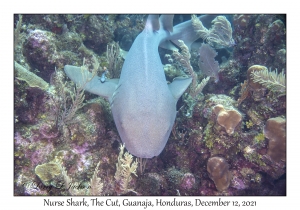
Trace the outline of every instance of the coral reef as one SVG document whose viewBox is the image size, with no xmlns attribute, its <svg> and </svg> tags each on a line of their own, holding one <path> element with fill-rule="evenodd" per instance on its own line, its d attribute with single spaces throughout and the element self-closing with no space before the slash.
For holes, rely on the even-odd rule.
<svg viewBox="0 0 300 210">
<path fill-rule="evenodd" d="M 66 77 L 62 69 L 67 64 L 79 66 L 100 76 L 104 73 L 107 78 L 119 78 L 126 52 L 131 46 L 134 40 L 144 27 L 147 15 L 105 15 L 49 14 L 45 15 L 15 14 L 14 29 L 14 72 L 14 195 L 58 196 L 75 195 L 131 195 L 181 196 L 194 195 L 265 196 L 272 195 L 281 196 L 286 195 L 286 166 L 288 162 L 286 144 L 286 16 L 273 14 L 243 14 L 211 17 L 208 24 L 204 21 L 199 25 L 194 16 L 184 15 L 175 15 L 174 21 L 180 23 L 184 20 L 194 19 L 194 26 L 200 37 L 193 46 L 187 46 L 181 41 L 178 51 L 174 52 L 164 49 L 159 49 L 167 81 L 172 81 L 175 77 L 188 75 L 193 78 L 192 84 L 178 101 L 176 119 L 166 146 L 160 155 L 147 160 L 135 160 L 120 143 L 121 141 L 114 123 L 109 102 L 92 94 L 83 91 Z M 207 43 L 218 54 L 212 59 L 219 64 L 218 71 L 211 76 L 220 81 L 216 82 L 205 75 L 199 64 L 199 42 Z"/>
<path fill-rule="evenodd" d="M 108 15 L 89 15 L 86 19 L 83 27 L 85 27 L 81 29 L 81 36 L 83 37 L 83 41 L 87 47 L 88 47 L 96 52 L 100 52 L 105 50 L 107 44 L 112 41 L 113 37 L 114 37 L 113 33 L 115 29 L 115 24 L 114 26 L 113 21 L 107 21 L 107 19 L 112 18 Z"/>
<path fill-rule="evenodd" d="M 286 35 L 285 22 L 285 16 L 271 15 L 234 15 L 233 18 L 234 28 L 233 35 L 237 44 L 237 45 L 233 50 L 233 55 L 238 62 L 240 66 L 245 66 L 246 69 L 253 65 L 263 65 L 269 68 L 273 69 L 277 69 L 281 71 L 286 71 L 286 63 L 277 60 L 278 56 L 277 53 L 282 55 L 279 51 L 285 48 L 286 38 L 285 33 Z M 285 54 L 282 56 L 285 57 Z"/>
<path fill-rule="evenodd" d="M 251 17 L 251 15 L 236 15 L 234 19 L 234 25 L 240 27 L 244 28 L 249 24 L 249 20 Z"/>
</svg>

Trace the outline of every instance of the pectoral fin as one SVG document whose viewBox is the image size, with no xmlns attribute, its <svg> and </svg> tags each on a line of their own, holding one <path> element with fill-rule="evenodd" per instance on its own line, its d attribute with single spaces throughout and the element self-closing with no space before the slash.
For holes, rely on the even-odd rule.
<svg viewBox="0 0 300 210">
<path fill-rule="evenodd" d="M 174 78 L 173 82 L 169 84 L 169 88 L 172 94 L 177 101 L 184 92 L 190 84 L 192 82 L 192 78 L 188 77 L 178 77 Z"/>
<path fill-rule="evenodd" d="M 96 76 L 95 76 L 90 72 L 79 67 L 69 65 L 65 65 L 64 70 L 68 77 L 80 87 L 82 87 L 87 91 L 109 99 L 111 98 L 118 84 L 119 79 L 107 79 L 103 84 L 100 80 L 100 77 Z"/>
</svg>

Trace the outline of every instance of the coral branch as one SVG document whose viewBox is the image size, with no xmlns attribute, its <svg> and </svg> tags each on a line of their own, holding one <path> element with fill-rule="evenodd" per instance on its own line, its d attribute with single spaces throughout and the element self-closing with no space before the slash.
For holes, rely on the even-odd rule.
<svg viewBox="0 0 300 210">
<path fill-rule="evenodd" d="M 97 177 L 97 174 L 99 170 L 98 169 L 100 164 L 100 160 L 96 167 L 92 178 L 91 177 L 90 184 L 91 188 L 89 192 L 89 194 L 94 196 L 99 195 L 101 195 L 103 187 L 103 183 L 101 183 L 101 178 Z"/>
<path fill-rule="evenodd" d="M 209 34 L 209 30 L 203 26 L 202 22 L 198 19 L 196 15 L 192 15 L 191 18 L 192 24 L 194 29 L 199 36 L 204 40 L 206 40 L 208 38 Z"/>
<path fill-rule="evenodd" d="M 107 44 L 107 49 L 106 56 L 108 63 L 108 70 L 109 70 L 112 77 L 115 78 L 119 77 L 120 75 L 121 66 L 122 62 L 120 61 L 122 61 L 120 53 L 120 48 L 118 43 L 114 42 L 112 44 L 108 45 Z"/>
<path fill-rule="evenodd" d="M 73 187 L 76 186 L 80 186 L 80 182 L 79 184 L 78 182 L 72 183 L 72 178 L 69 177 L 65 168 L 63 167 L 61 167 L 61 173 L 63 177 L 65 186 L 68 190 L 71 195 L 91 195 L 95 196 L 97 195 L 101 195 L 103 187 L 103 183 L 101 183 L 101 178 L 97 177 L 99 165 L 100 165 L 100 160 L 96 167 L 92 178 L 90 180 L 90 184 L 89 182 L 90 188 L 85 188 Z"/>
<path fill-rule="evenodd" d="M 190 60 L 191 56 L 187 47 L 182 40 L 178 40 L 178 41 L 180 45 L 179 46 L 181 49 L 182 50 L 180 54 L 178 51 L 173 51 L 173 56 L 180 64 L 183 68 L 185 72 L 189 74 L 192 78 L 191 92 L 190 95 L 194 98 L 199 94 L 207 83 L 210 77 L 208 77 L 202 80 L 202 81 L 199 85 L 198 82 L 198 77 L 196 73 L 194 72 L 193 68 L 190 63 Z"/>
<path fill-rule="evenodd" d="M 285 95 L 286 91 L 286 78 L 284 73 L 282 72 L 278 74 L 277 72 L 277 68 L 275 71 L 268 71 L 267 69 L 265 70 L 259 71 L 255 71 L 251 73 L 251 77 L 253 78 L 253 81 L 259 83 L 264 86 L 270 90 L 275 92 L 279 92 Z"/>
<path fill-rule="evenodd" d="M 125 146 L 124 144 L 120 146 L 120 152 L 118 158 L 118 162 L 116 165 L 117 170 L 116 171 L 115 176 L 116 184 L 119 185 L 120 189 L 120 193 L 119 191 L 118 194 L 124 194 L 131 191 L 134 192 L 136 192 L 134 190 L 129 188 L 129 184 L 132 179 L 131 174 L 133 174 L 137 177 L 136 170 L 138 166 L 138 162 L 136 159 L 136 161 L 132 163 L 133 159 L 132 160 L 133 156 L 127 152 L 124 154 L 124 151 Z M 123 153 L 124 155 L 124 157 L 123 158 Z"/>
</svg>

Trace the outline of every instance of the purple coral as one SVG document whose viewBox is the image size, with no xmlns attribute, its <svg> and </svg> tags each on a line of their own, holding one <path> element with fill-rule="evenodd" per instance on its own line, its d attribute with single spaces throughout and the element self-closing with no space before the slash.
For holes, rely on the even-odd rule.
<svg viewBox="0 0 300 210">
<path fill-rule="evenodd" d="M 245 189 L 247 187 L 243 181 L 243 180 L 237 177 L 238 176 L 233 176 L 231 183 L 232 183 L 232 187 L 236 189 L 241 190 Z"/>
<path fill-rule="evenodd" d="M 32 31 L 29 35 L 28 41 L 29 41 L 31 46 L 34 48 L 40 48 L 44 50 L 47 50 L 46 47 L 47 42 L 49 42 L 49 40 L 45 33 L 46 32 L 44 32 L 40 30 L 36 30 Z"/>
<path fill-rule="evenodd" d="M 57 51 L 57 41 L 54 34 L 50 32 L 36 29 L 36 30 L 30 32 L 28 35 L 27 41 L 24 46 L 25 52 L 24 54 L 30 63 L 34 64 L 35 68 L 37 68 L 40 72 L 40 76 L 44 79 L 48 77 L 48 79 L 50 75 L 54 69 L 54 66 L 52 66 L 60 57 L 59 53 Z M 40 71 L 43 70 L 45 71 Z"/>
<path fill-rule="evenodd" d="M 189 173 L 185 173 L 181 180 L 180 184 L 180 188 L 183 189 L 189 190 L 193 188 L 195 185 L 195 178 L 193 174 Z"/>
<path fill-rule="evenodd" d="M 47 57 L 50 49 L 52 52 L 55 48 L 53 50 L 54 45 L 51 43 L 53 40 L 48 32 L 40 30 L 36 29 L 38 30 L 31 31 L 29 35 L 27 43 L 29 47 L 33 48 L 34 49 L 39 49 L 40 55 L 43 55 L 43 57 Z"/>
<path fill-rule="evenodd" d="M 73 145 L 73 149 L 72 151 L 77 154 L 85 154 L 88 149 L 89 145 L 86 141 L 85 143 L 84 143 L 81 145 Z"/>
<path fill-rule="evenodd" d="M 40 135 L 41 133 L 43 137 L 47 139 L 52 139 L 58 137 L 59 133 L 60 132 L 56 129 L 54 129 L 50 126 L 52 125 L 46 124 L 45 123 L 41 125 L 39 129 Z"/>
<path fill-rule="evenodd" d="M 54 148 L 53 144 L 48 143 L 45 145 L 41 146 L 39 142 L 38 142 L 34 145 L 36 145 L 36 149 L 34 151 L 28 150 L 25 154 L 25 158 L 27 158 L 30 160 L 31 166 L 35 167 L 37 165 L 43 163 L 47 160 L 48 155 L 52 153 L 54 150 Z"/>
</svg>

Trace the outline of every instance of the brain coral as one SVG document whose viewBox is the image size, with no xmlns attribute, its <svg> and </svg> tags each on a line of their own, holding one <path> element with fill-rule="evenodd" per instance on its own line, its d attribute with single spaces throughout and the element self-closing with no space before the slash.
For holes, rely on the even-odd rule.
<svg viewBox="0 0 300 210">
<path fill-rule="evenodd" d="M 281 160 L 285 161 L 286 159 L 286 120 L 280 117 L 275 117 L 277 118 L 272 118 L 268 119 L 264 128 L 264 133 L 265 137 L 269 139 L 268 150 L 267 154 L 275 161 L 278 162 Z"/>
<path fill-rule="evenodd" d="M 223 107 L 224 106 L 219 104 L 213 107 L 214 114 L 215 113 L 217 116 L 217 120 L 218 124 L 225 128 L 227 133 L 230 135 L 234 133 L 235 127 L 241 122 L 242 118 L 242 116 L 238 111 L 234 110 L 225 110 L 225 108 Z"/>
<path fill-rule="evenodd" d="M 210 176 L 211 179 L 213 180 L 218 191 L 222 191 L 221 192 L 225 190 L 229 187 L 231 181 L 232 175 L 230 171 L 229 170 L 229 166 L 225 159 L 221 157 L 210 157 L 207 163 L 207 171 L 209 172 Z"/>
</svg>

